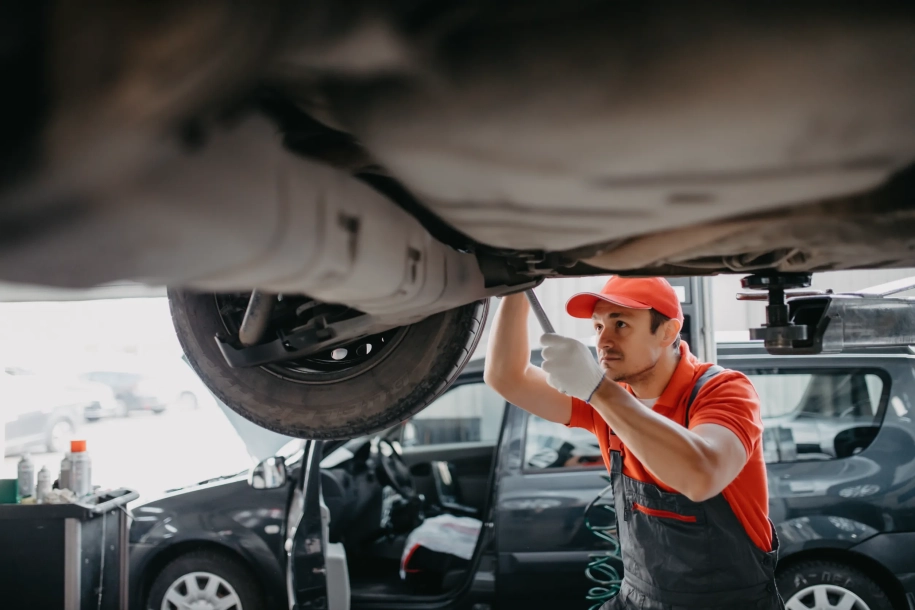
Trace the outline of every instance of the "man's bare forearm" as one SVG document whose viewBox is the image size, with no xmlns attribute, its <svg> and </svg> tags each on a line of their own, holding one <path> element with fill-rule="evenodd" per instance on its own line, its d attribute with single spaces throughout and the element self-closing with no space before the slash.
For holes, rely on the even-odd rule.
<svg viewBox="0 0 915 610">
<path fill-rule="evenodd" d="M 616 383 L 606 379 L 594 394 L 591 401 L 592 406 L 617 435 L 631 453 L 658 479 L 666 485 L 694 500 L 702 500 L 711 486 L 714 472 L 717 467 L 715 450 L 707 441 L 695 433 L 649 409 Z"/>
<path fill-rule="evenodd" d="M 572 413 L 571 399 L 548 385 L 545 373 L 538 367 L 531 364 L 528 334 L 528 316 L 530 306 L 524 293 L 502 298 L 490 331 L 484 376 L 485 382 L 508 401 L 527 411 L 550 421 L 565 424 L 570 421 Z"/>
<path fill-rule="evenodd" d="M 530 351 L 527 322 L 529 311 L 529 304 L 524 294 L 513 294 L 501 299 L 490 331 L 485 368 L 486 382 L 496 388 L 502 383 L 518 379 L 524 374 L 530 363 Z"/>
</svg>

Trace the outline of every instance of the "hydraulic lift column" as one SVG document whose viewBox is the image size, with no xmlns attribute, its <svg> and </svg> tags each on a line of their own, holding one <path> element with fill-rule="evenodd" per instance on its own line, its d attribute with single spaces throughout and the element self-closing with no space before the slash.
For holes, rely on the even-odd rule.
<svg viewBox="0 0 915 610">
<path fill-rule="evenodd" d="M 684 316 L 684 325 L 680 335 L 690 347 L 691 352 L 701 361 L 713 363 L 717 362 L 717 351 L 712 313 L 711 278 L 705 277 L 672 277 L 667 279 L 678 294 Z"/>
</svg>

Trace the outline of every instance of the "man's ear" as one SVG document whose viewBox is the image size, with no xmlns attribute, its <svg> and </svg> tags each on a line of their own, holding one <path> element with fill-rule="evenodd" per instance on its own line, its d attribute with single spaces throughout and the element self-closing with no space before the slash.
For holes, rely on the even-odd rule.
<svg viewBox="0 0 915 610">
<path fill-rule="evenodd" d="M 671 346 L 679 335 L 682 328 L 682 323 L 676 319 L 670 319 L 664 323 L 662 339 L 665 346 Z"/>
</svg>

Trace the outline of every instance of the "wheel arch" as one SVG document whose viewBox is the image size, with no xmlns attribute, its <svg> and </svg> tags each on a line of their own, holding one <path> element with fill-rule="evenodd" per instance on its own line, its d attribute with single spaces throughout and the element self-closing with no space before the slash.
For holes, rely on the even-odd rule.
<svg viewBox="0 0 915 610">
<path fill-rule="evenodd" d="M 51 439 L 51 434 L 55 425 L 61 422 L 66 422 L 70 425 L 71 431 L 75 437 L 80 426 L 78 409 L 82 407 L 70 407 L 68 408 L 55 411 L 48 419 L 44 432 L 44 437 L 43 441 L 47 449 L 51 449 L 50 443 Z"/>
<path fill-rule="evenodd" d="M 209 551 L 223 556 L 238 563 L 252 573 L 256 585 L 268 608 L 281 608 L 280 600 L 271 592 L 276 589 L 271 581 L 275 580 L 267 570 L 260 569 L 256 562 L 241 551 L 232 546 L 209 540 L 195 539 L 180 541 L 165 547 L 149 559 L 135 584 L 135 589 L 132 593 L 130 607 L 144 607 L 152 585 L 155 580 L 168 564 L 182 556 L 197 551 Z M 285 586 L 279 589 L 285 592 Z"/>
<path fill-rule="evenodd" d="M 894 610 L 910 610 L 903 586 L 893 573 L 880 562 L 864 554 L 851 550 L 832 547 L 818 547 L 801 550 L 779 559 L 776 570 L 777 575 L 784 570 L 806 561 L 818 560 L 845 564 L 860 571 L 875 581 L 887 594 Z"/>
</svg>

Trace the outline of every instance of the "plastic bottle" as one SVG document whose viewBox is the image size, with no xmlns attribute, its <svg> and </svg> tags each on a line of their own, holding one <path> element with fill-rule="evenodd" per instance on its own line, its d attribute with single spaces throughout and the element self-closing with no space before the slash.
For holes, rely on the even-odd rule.
<svg viewBox="0 0 915 610">
<path fill-rule="evenodd" d="M 43 503 L 51 488 L 50 474 L 46 467 L 43 466 L 39 471 L 37 476 L 36 493 L 36 498 L 39 503 Z"/>
<path fill-rule="evenodd" d="M 28 454 L 24 454 L 18 464 L 18 483 L 19 497 L 23 498 L 35 495 L 35 473 L 34 464 L 32 463 Z"/>
<path fill-rule="evenodd" d="M 67 452 L 61 462 L 58 484 L 59 489 L 72 489 L 72 464 L 71 453 Z"/>
<path fill-rule="evenodd" d="M 92 490 L 91 481 L 91 461 L 88 453 L 86 450 L 86 441 L 82 440 L 73 440 L 71 444 L 70 458 L 72 463 L 71 476 L 71 489 L 78 498 L 82 498 L 90 494 Z"/>
</svg>

